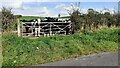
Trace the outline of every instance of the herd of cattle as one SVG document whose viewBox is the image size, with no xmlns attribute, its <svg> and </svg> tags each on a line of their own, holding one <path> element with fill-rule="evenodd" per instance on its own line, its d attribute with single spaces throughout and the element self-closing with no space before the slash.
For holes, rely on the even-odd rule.
<svg viewBox="0 0 120 68">
<path fill-rule="evenodd" d="M 71 30 L 72 30 L 72 26 L 68 24 L 72 23 L 71 22 L 70 19 L 62 19 L 54 18 L 46 17 L 46 19 L 42 20 L 38 19 L 28 20 L 19 20 L 24 23 L 23 25 L 25 28 L 25 33 L 30 33 L 32 31 L 34 32 L 31 34 L 35 35 L 37 33 L 38 36 L 39 32 L 39 26 L 44 28 L 40 28 L 40 32 L 45 32 L 41 35 L 45 34 L 49 34 L 50 32 L 47 30 L 51 27 L 49 25 L 47 26 L 46 27 L 47 23 L 51 22 L 55 24 L 54 25 L 54 26 L 51 26 L 52 29 L 51 30 L 54 35 L 55 30 L 57 32 L 62 30 L 59 29 L 62 29 L 67 32 L 65 34 L 67 35 L 72 33 Z M 30 27 L 27 26 L 32 26 L 32 30 L 31 31 Z M 40 24 L 41 22 L 41 26 Z M 54 23 L 54 22 L 55 22 L 56 23 Z M 56 25 L 57 26 L 55 26 L 55 25 Z M 68 25 L 69 25 L 69 26 L 68 27 Z M 34 26 L 36 27 L 33 27 Z M 48 29 L 48 27 L 49 27 L 49 28 Z M 57 29 L 56 30 L 56 28 L 57 28 Z"/>
</svg>

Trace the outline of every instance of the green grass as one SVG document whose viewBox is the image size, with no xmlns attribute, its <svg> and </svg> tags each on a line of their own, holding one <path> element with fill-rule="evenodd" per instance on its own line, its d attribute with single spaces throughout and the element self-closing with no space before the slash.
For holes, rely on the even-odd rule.
<svg viewBox="0 0 120 68">
<path fill-rule="evenodd" d="M 17 37 L 15 34 L 11 33 L 8 34 L 8 33 L 3 34 L 2 44 L 3 44 L 3 62 L 3 66 L 21 66 L 25 65 L 27 66 L 41 64 L 55 61 L 60 60 L 66 59 L 69 58 L 77 57 L 79 56 L 93 54 L 93 53 L 106 52 L 117 51 L 118 49 L 118 29 L 104 29 L 102 30 L 101 30 L 93 32 L 85 31 L 83 35 L 83 33 L 79 34 L 79 33 L 71 35 L 65 36 L 60 35 L 60 36 L 45 37 L 41 37 L 36 39 L 25 38 L 21 37 Z"/>
<path fill-rule="evenodd" d="M 37 17 L 33 16 L 23 16 L 19 19 L 21 20 L 25 20 L 23 19 L 27 20 L 38 19 L 38 18 L 43 19 L 45 19 L 45 17 L 41 17 L 35 16 Z M 62 20 L 62 18 L 67 19 L 71 17 L 67 16 L 65 17 L 60 17 Z M 59 17 L 55 17 L 53 18 L 57 18 Z"/>
<path fill-rule="evenodd" d="M 45 19 L 45 17 L 41 17 L 29 16 L 23 16 L 19 19 L 21 20 L 25 19 L 26 20 L 38 19 L 38 18 L 42 19 Z"/>
</svg>

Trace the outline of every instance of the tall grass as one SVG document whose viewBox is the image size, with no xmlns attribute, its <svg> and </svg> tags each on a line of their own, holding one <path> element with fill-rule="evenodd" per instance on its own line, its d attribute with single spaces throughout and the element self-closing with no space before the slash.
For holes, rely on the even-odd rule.
<svg viewBox="0 0 120 68">
<path fill-rule="evenodd" d="M 21 37 L 17 37 L 17 35 L 12 33 L 3 34 L 2 38 L 3 50 L 3 66 L 17 66 L 30 65 L 34 65 L 46 63 L 69 58 L 76 57 L 84 55 L 88 55 L 94 53 L 104 52 L 117 51 L 118 49 L 118 29 L 103 29 L 103 30 L 92 32 L 87 31 L 83 33 L 79 34 L 80 33 L 66 36 L 59 35 L 61 36 L 42 37 L 35 39 L 25 38 Z"/>
</svg>

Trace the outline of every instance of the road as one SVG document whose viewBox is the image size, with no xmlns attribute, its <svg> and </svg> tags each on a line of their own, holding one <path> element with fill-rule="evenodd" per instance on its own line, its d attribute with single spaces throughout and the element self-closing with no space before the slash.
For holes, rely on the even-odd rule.
<svg viewBox="0 0 120 68">
<path fill-rule="evenodd" d="M 106 52 L 108 53 L 103 53 L 95 54 L 87 56 L 84 56 L 76 58 L 72 58 L 64 60 L 54 62 L 45 64 L 41 64 L 40 66 L 118 66 L 118 52 L 108 52 L 110 53 Z"/>
</svg>

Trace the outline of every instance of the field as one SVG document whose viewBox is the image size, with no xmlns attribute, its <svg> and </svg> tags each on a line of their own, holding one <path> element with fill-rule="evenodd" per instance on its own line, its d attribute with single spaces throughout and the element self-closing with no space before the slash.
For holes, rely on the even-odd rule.
<svg viewBox="0 0 120 68">
<path fill-rule="evenodd" d="M 79 32 L 75 34 L 71 35 L 63 36 L 63 35 L 47 37 L 42 37 L 34 39 L 19 37 L 16 36 L 18 35 L 11 33 L 4 33 L 2 37 L 2 41 L 3 47 L 2 45 L 3 51 L 3 66 L 25 66 L 36 65 L 51 62 L 65 59 L 70 58 L 77 57 L 79 56 L 93 54 L 93 53 L 106 52 L 117 51 L 118 49 L 118 34 L 119 30 L 115 28 L 112 28 L 108 29 L 105 28 L 97 31 L 91 32 L 84 30 L 86 31 Z"/>
<path fill-rule="evenodd" d="M 41 17 L 35 16 L 37 17 L 33 16 L 23 16 L 19 19 L 21 20 L 25 20 L 23 19 L 27 20 L 38 19 L 38 18 L 43 19 L 45 19 L 45 17 Z M 63 19 L 67 18 L 71 18 L 68 16 L 64 17 L 59 17 L 61 18 L 65 18 Z"/>
<path fill-rule="evenodd" d="M 26 20 L 38 19 L 38 18 L 43 19 L 46 17 L 41 17 L 29 16 L 23 16 L 19 19 L 21 20 L 25 19 Z"/>
</svg>

